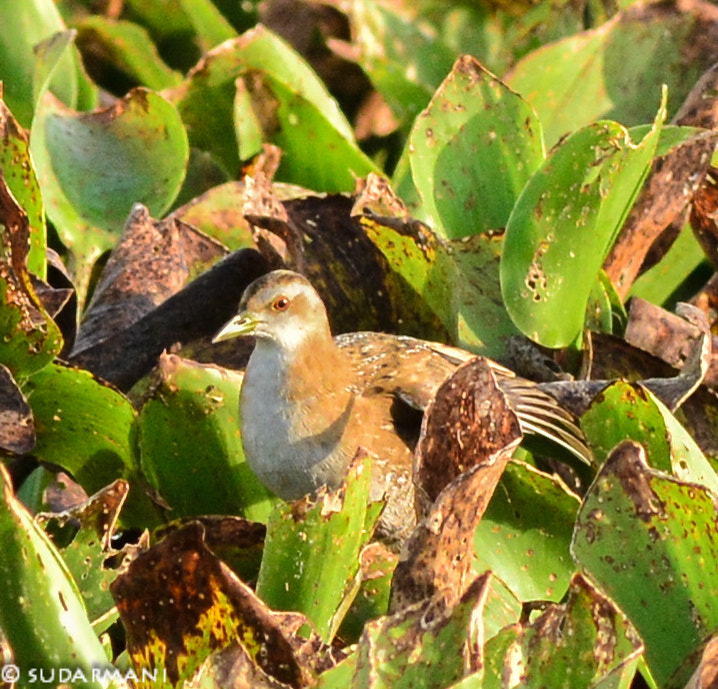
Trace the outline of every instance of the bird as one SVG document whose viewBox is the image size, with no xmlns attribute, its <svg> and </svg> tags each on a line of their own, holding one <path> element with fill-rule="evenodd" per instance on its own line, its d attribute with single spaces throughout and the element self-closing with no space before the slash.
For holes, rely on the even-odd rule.
<svg viewBox="0 0 718 689">
<path fill-rule="evenodd" d="M 370 498 L 387 500 L 376 530 L 377 538 L 393 546 L 404 542 L 415 526 L 412 466 L 423 413 L 441 383 L 474 354 L 459 348 L 409 337 L 369 331 L 332 335 L 325 305 L 309 280 L 297 272 L 283 269 L 270 272 L 251 283 L 242 295 L 237 313 L 212 337 L 214 343 L 242 336 L 253 336 L 256 343 L 247 363 L 240 391 L 240 433 L 246 461 L 261 483 L 282 499 L 292 501 L 314 493 L 323 486 L 331 490 L 340 486 L 359 447 L 374 456 Z M 517 415 L 522 431 L 548 437 L 590 464 L 590 454 L 574 416 L 560 407 L 554 398 L 499 364 L 489 360 L 498 383 Z"/>
</svg>

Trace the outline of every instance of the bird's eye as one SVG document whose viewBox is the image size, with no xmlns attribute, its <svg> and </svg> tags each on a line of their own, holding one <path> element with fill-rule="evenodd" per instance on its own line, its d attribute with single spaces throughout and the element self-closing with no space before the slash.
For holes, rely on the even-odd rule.
<svg viewBox="0 0 718 689">
<path fill-rule="evenodd" d="M 285 296 L 278 296 L 272 303 L 271 307 L 273 311 L 280 312 L 285 311 L 288 307 L 291 301 Z"/>
</svg>

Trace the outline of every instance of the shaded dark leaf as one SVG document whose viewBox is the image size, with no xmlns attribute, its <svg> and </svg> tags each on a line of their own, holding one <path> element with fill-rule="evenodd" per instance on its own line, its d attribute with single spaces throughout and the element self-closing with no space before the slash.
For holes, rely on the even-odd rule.
<svg viewBox="0 0 718 689">
<path fill-rule="evenodd" d="M 425 515 L 405 546 L 392 583 L 391 609 L 395 610 L 432 597 L 444 597 L 450 606 L 457 600 L 477 576 L 472 567 L 473 535 L 507 462 L 522 438 L 517 418 L 502 393 L 498 391 L 494 377 L 484 359 L 476 358 L 465 364 L 441 386 L 425 414 L 417 456 L 417 494 L 425 496 L 417 502 Z M 426 509 L 435 495 L 434 505 Z"/>
<path fill-rule="evenodd" d="M 245 288 L 266 270 L 265 260 L 256 251 L 244 249 L 231 254 L 126 329 L 113 333 L 112 337 L 69 358 L 71 362 L 87 368 L 103 378 L 126 390 L 152 369 L 162 351 L 178 343 L 187 343 L 200 338 L 212 336 L 236 311 L 236 307 Z"/>
<path fill-rule="evenodd" d="M 25 397 L 15 381 L 9 369 L 5 365 L 0 365 L 0 447 L 3 451 L 18 454 L 24 454 L 30 452 L 35 444 L 35 434 L 32 411 Z"/>
<path fill-rule="evenodd" d="M 667 154 L 654 160 L 649 175 L 604 264 L 607 273 L 616 286 L 621 297 L 625 298 L 643 263 L 653 243 L 664 230 L 676 220 L 691 201 L 699 188 L 709 167 L 712 154 L 718 141 L 718 131 L 699 133 Z M 674 120 L 677 125 L 702 127 L 713 131 L 718 123 L 718 99 L 715 86 L 718 82 L 718 67 L 714 66 L 701 78 L 688 96 Z"/>
<path fill-rule="evenodd" d="M 75 356 L 128 328 L 182 288 L 191 277 L 201 273 L 228 253 L 225 248 L 178 220 L 154 221 L 144 206 L 135 204 L 123 231 L 105 266 L 82 321 L 72 355 Z"/>
<path fill-rule="evenodd" d="M 190 678 L 209 654 L 239 641 L 255 663 L 266 673 L 290 686 L 299 687 L 306 682 L 308 669 L 298 662 L 290 637 L 283 626 L 291 616 L 273 613 L 205 546 L 202 525 L 192 523 L 169 535 L 161 542 L 132 562 L 125 573 L 117 578 L 111 588 L 128 635 L 128 651 L 137 667 L 165 668 L 171 684 Z"/>
</svg>

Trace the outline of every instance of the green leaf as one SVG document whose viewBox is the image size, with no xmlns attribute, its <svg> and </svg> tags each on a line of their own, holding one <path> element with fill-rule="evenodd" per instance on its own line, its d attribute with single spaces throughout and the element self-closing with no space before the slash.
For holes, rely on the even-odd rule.
<svg viewBox="0 0 718 689">
<path fill-rule="evenodd" d="M 43 280 L 46 276 L 46 230 L 44 209 L 40 190 L 30 154 L 29 140 L 25 131 L 15 119 L 3 101 L 0 99 L 0 138 L 2 142 L 0 149 L 0 171 L 8 188 L 27 216 L 29 225 L 29 249 L 26 261 L 27 270 Z"/>
<path fill-rule="evenodd" d="M 285 180 L 303 184 L 303 180 L 316 181 L 316 190 L 351 190 L 355 184 L 352 175 L 363 176 L 377 169 L 355 144 L 352 129 L 336 103 L 314 72 L 290 46 L 260 25 L 232 41 L 227 41 L 205 55 L 183 83 L 169 94 L 181 114 L 193 146 L 209 152 L 223 165 L 230 176 L 235 178 L 240 167 L 239 144 L 244 156 L 257 151 L 260 127 L 265 140 L 274 142 L 286 149 L 279 173 Z M 240 144 L 228 132 L 236 130 Z M 317 158 L 316 152 L 325 145 L 322 157 Z"/>
<path fill-rule="evenodd" d="M 0 0 L 0 79 L 4 84 L 4 99 L 23 127 L 29 128 L 32 121 L 37 93 L 34 87 L 36 62 L 34 51 L 35 45 L 66 29 L 53 0 L 28 0 L 18 3 L 14 0 Z M 68 106 L 73 107 L 77 105 L 79 61 L 76 50 L 63 53 L 50 84 L 50 90 Z"/>
<path fill-rule="evenodd" d="M 619 381 L 604 389 L 593 401 L 581 418 L 581 425 L 590 441 L 594 457 L 599 465 L 604 462 L 613 448 L 624 440 L 631 439 L 643 445 L 651 467 L 672 474 L 678 479 L 702 484 L 718 495 L 718 477 L 694 440 L 665 406 L 651 393 L 640 385 Z"/>
<path fill-rule="evenodd" d="M 240 515 L 252 520 L 266 522 L 276 500 L 258 481 L 244 459 L 239 429 L 239 392 L 242 376 L 229 370 L 209 365 L 205 366 L 171 355 L 162 355 L 152 396 L 144 405 L 139 415 L 139 439 L 142 467 L 149 481 L 171 507 L 173 517 L 219 514 Z"/>
<path fill-rule="evenodd" d="M 713 494 L 700 485 L 680 481 L 646 466 L 643 452 L 636 443 L 626 442 L 613 451 L 586 495 L 577 520 L 571 549 L 577 561 L 626 614 L 645 642 L 645 658 L 659 686 L 683 686 L 690 676 L 699 658 L 696 652 L 718 627 L 718 613 L 715 602 L 718 591 L 718 511 Z"/>
<path fill-rule="evenodd" d="M 27 675 L 31 668 L 43 669 L 46 676 L 63 668 L 81 671 L 87 680 L 92 679 L 92 667 L 109 667 L 109 662 L 90 624 L 78 589 L 60 555 L 26 510 L 13 496 L 10 479 L 4 466 L 0 465 L 0 479 L 2 483 L 2 498 L 0 502 L 0 545 L 3 555 L 0 559 L 0 574 L 4 583 L 0 590 L 0 626 L 5 640 L 12 650 L 14 663 L 19 667 L 21 675 L 18 686 L 34 686 L 33 679 Z M 99 682 L 83 681 L 78 678 L 73 680 L 73 686 L 102 686 Z"/>
<path fill-rule="evenodd" d="M 33 411 L 38 442 L 33 453 L 39 460 L 66 470 L 89 494 L 93 494 L 119 478 L 127 479 L 131 487 L 122 521 L 128 525 L 142 528 L 158 524 L 157 511 L 148 498 L 144 479 L 140 474 L 135 446 L 134 425 L 136 414 L 129 401 L 119 392 L 94 378 L 89 372 L 54 363 L 30 377 L 24 388 Z"/>
<path fill-rule="evenodd" d="M 396 13 L 392 9 L 367 0 L 360 0 L 351 4 L 351 17 L 355 34 L 354 41 L 359 53 L 356 59 L 376 88 L 389 105 L 404 127 L 408 127 L 421 110 L 426 106 L 436 89 L 451 69 L 455 55 L 431 30 L 427 25 L 419 26 L 418 22 L 408 20 Z"/>
<path fill-rule="evenodd" d="M 38 515 L 38 521 L 61 528 L 69 524 L 79 523 L 79 527 L 70 542 L 61 548 L 61 554 L 81 593 L 89 615 L 97 634 L 99 625 L 104 630 L 113 620 L 114 615 L 108 614 L 115 605 L 108 586 L 117 577 L 117 568 L 106 567 L 106 561 L 114 559 L 120 562 L 121 554 L 111 548 L 111 544 L 117 519 L 128 492 L 127 482 L 117 480 L 82 504 L 63 513 L 47 513 Z M 98 623 L 101 616 L 106 618 Z"/>
<path fill-rule="evenodd" d="M 304 98 L 294 82 L 287 83 L 268 74 L 262 76 L 253 72 L 246 77 L 251 81 L 251 86 L 247 86 L 244 80 L 238 81 L 237 86 L 240 96 L 236 112 L 236 125 L 240 142 L 246 140 L 245 116 L 249 116 L 250 139 L 256 148 L 258 129 L 258 111 L 264 119 L 259 123 L 264 139 L 279 147 L 283 154 L 275 179 L 318 191 L 331 192 L 351 191 L 355 187 L 357 178 L 379 171 L 371 161 L 359 148 L 354 141 L 335 129 L 319 105 Z M 247 110 L 247 92 L 249 96 L 251 110 Z M 317 150 L 322 151 L 322 156 L 316 157 Z"/>
<path fill-rule="evenodd" d="M 273 609 L 302 612 L 311 620 L 315 628 L 325 641 L 330 641 L 356 591 L 353 585 L 357 571 L 359 551 L 373 530 L 373 522 L 380 516 L 376 508 L 368 512 L 369 491 L 371 480 L 371 461 L 368 457 L 350 470 L 343 488 L 334 493 L 326 493 L 313 504 L 308 501 L 278 507 L 271 516 L 268 525 L 264 554 L 257 584 L 257 595 Z M 372 517 L 370 525 L 365 523 L 368 513 Z"/>
<path fill-rule="evenodd" d="M 222 15 L 218 8 L 209 0 L 179 0 L 181 10 L 188 18 L 196 33 L 201 50 L 206 51 L 226 40 L 236 37 L 236 33 L 230 24 Z"/>
<path fill-rule="evenodd" d="M 397 689 L 417 687 L 447 687 L 460 680 L 465 674 L 467 667 L 471 667 L 481 643 L 483 627 L 482 618 L 491 576 L 489 572 L 474 581 L 452 610 L 427 610 L 427 606 L 409 606 L 390 616 L 368 623 L 357 647 L 356 673 L 353 686 Z"/>
<path fill-rule="evenodd" d="M 5 183 L 4 177 L 0 177 L 0 264 L 0 363 L 7 367 L 21 386 L 25 379 L 48 364 L 62 349 L 62 339 L 59 329 L 45 312 L 35 292 L 26 264 L 29 247 L 30 227 L 27 215 L 17 202 Z"/>
<path fill-rule="evenodd" d="M 675 241 L 659 262 L 637 278 L 631 287 L 629 295 L 640 297 L 655 304 L 667 306 L 667 302 L 673 293 L 686 281 L 687 276 L 706 260 L 704 252 L 690 228 L 686 226 L 682 230 Z"/>
<path fill-rule="evenodd" d="M 135 89 L 114 106 L 88 114 L 75 113 L 47 95 L 38 108 L 31 133 L 31 150 L 38 174 L 47 212 L 63 241 L 73 252 L 80 291 L 86 286 L 94 259 L 114 244 L 134 203 L 140 202 L 149 208 L 153 216 L 160 217 L 175 198 L 183 181 L 189 150 L 184 127 L 175 108 L 158 94 L 142 89 Z"/>
<path fill-rule="evenodd" d="M 525 335 L 548 347 L 567 346 L 579 336 L 584 324 L 587 302 L 600 268 L 635 199 L 648 172 L 666 111 L 664 98 L 650 133 L 637 145 L 632 142 L 626 129 L 613 122 L 600 122 L 578 131 L 553 150 L 526 186 L 511 214 L 507 227 L 501 263 L 501 285 L 505 304 L 513 320 Z"/>
<path fill-rule="evenodd" d="M 474 536 L 474 569 L 479 572 L 489 569 L 506 583 L 519 600 L 562 600 L 574 570 L 569 547 L 579 500 L 557 480 L 523 463 L 509 462 Z"/>
<path fill-rule="evenodd" d="M 628 126 L 642 124 L 651 120 L 653 115 L 652 102 L 662 85 L 667 85 L 671 98 L 671 111 L 675 112 L 703 73 L 712 63 L 712 58 L 685 60 L 685 53 L 695 47 L 696 18 L 694 13 L 677 11 L 662 12 L 658 9 L 640 5 L 634 10 L 621 13 L 596 29 L 572 35 L 529 53 L 518 63 L 507 77 L 508 84 L 522 95 L 536 110 L 543 126 L 547 144 L 552 145 L 563 136 L 600 119 L 612 119 Z"/>
<path fill-rule="evenodd" d="M 481 234 L 462 240 L 442 240 L 426 228 L 412 222 L 408 232 L 378 221 L 362 220 L 367 235 L 387 259 L 394 272 L 400 276 L 403 288 L 421 299 L 427 308 L 440 319 L 453 342 L 469 350 L 496 358 L 504 354 L 507 338 L 518 333 L 501 301 L 499 277 L 499 260 L 502 243 L 502 237 L 488 234 Z"/>
<path fill-rule="evenodd" d="M 145 29 L 131 22 L 119 20 L 112 20 L 100 15 L 93 15 L 82 18 L 75 26 L 78 32 L 77 43 L 81 46 L 88 45 L 92 48 L 93 61 L 107 61 L 115 69 L 120 70 L 140 84 L 150 89 L 157 90 L 177 85 L 181 79 L 181 75 L 167 66 L 160 57 L 156 46 Z"/>
<path fill-rule="evenodd" d="M 459 59 L 427 108 L 416 121 L 410 140 L 410 158 L 414 182 L 421 196 L 429 222 L 440 235 L 454 239 L 470 236 L 504 227 L 520 193 L 543 159 L 543 145 L 540 125 L 532 108 L 472 57 L 467 56 Z"/>
<path fill-rule="evenodd" d="M 531 622 L 507 628 L 488 641 L 484 648 L 485 668 L 483 689 L 492 689 L 506 686 L 505 677 L 521 678 L 520 685 L 527 688 L 554 687 L 570 687 L 576 689 L 599 687 L 629 689 L 639 661 L 642 643 L 625 615 L 593 585 L 581 575 L 574 575 L 564 602 L 547 606 L 546 610 Z"/>
</svg>

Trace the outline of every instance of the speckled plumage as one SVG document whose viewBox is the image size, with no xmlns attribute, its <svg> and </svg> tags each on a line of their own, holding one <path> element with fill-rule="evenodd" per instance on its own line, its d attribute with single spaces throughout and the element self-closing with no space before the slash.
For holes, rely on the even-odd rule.
<svg viewBox="0 0 718 689">
<path fill-rule="evenodd" d="M 386 495 L 387 503 L 377 531 L 385 540 L 397 542 L 405 538 L 415 524 L 412 475 L 413 451 L 419 432 L 422 412 L 442 382 L 472 354 L 459 349 L 416 339 L 371 332 L 345 334 L 332 339 L 324 303 L 306 278 L 290 271 L 275 271 L 253 282 L 242 297 L 238 315 L 217 334 L 215 341 L 244 334 L 256 336 L 256 345 L 247 366 L 240 398 L 242 440 L 247 461 L 260 480 L 283 499 L 294 500 L 324 485 L 334 489 L 341 483 L 359 446 L 375 455 L 371 497 Z M 551 397 L 496 363 L 495 375 L 518 415 L 523 429 L 553 438 L 580 456 L 586 450 L 572 419 Z"/>
</svg>

